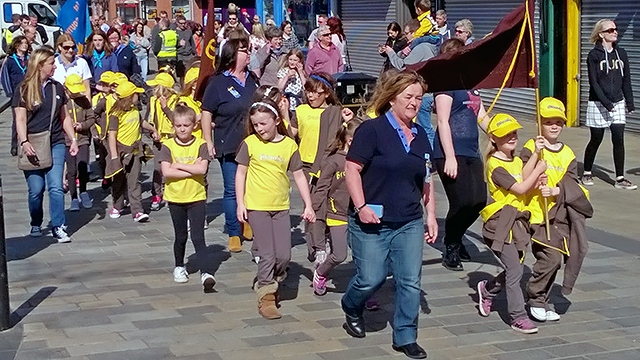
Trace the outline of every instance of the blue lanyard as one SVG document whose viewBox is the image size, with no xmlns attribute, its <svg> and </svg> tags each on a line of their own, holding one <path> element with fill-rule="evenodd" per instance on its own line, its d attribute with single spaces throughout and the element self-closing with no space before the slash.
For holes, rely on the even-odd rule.
<svg viewBox="0 0 640 360">
<path fill-rule="evenodd" d="M 16 54 L 14 52 L 13 56 L 12 56 L 16 63 L 20 69 L 23 75 L 26 74 L 26 66 L 22 66 L 22 65 Z M 26 55 L 25 54 L 25 59 L 27 59 Z"/>
</svg>

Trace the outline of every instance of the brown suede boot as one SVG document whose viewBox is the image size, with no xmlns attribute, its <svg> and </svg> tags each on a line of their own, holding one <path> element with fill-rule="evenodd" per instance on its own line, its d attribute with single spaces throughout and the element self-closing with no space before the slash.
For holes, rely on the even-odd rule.
<svg viewBox="0 0 640 360">
<path fill-rule="evenodd" d="M 279 284 L 275 283 L 258 288 L 257 292 L 258 298 L 258 310 L 260 315 L 267 319 L 278 319 L 282 317 L 277 307 L 276 300 L 276 296 L 278 285 Z"/>
<path fill-rule="evenodd" d="M 241 224 L 242 228 L 242 235 L 244 239 L 249 240 L 253 240 L 253 232 L 251 227 L 249 223 L 247 222 Z"/>
<path fill-rule="evenodd" d="M 239 236 L 231 236 L 230 238 L 229 236 L 228 248 L 230 252 L 237 253 L 242 251 L 242 246 L 241 241 Z"/>
</svg>

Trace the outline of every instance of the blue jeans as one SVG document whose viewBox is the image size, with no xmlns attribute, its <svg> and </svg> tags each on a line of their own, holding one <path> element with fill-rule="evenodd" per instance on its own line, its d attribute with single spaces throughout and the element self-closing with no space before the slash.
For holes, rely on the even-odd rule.
<svg viewBox="0 0 640 360">
<path fill-rule="evenodd" d="M 235 160 L 235 154 L 227 154 L 218 159 L 221 167 L 223 179 L 223 185 L 224 189 L 223 194 L 223 206 L 225 217 L 225 227 L 229 236 L 240 236 L 241 232 L 240 225 L 237 216 L 237 208 L 235 188 L 235 177 L 238 163 Z"/>
<path fill-rule="evenodd" d="M 146 82 L 147 78 L 149 62 L 148 55 L 145 55 L 137 57 L 138 64 L 140 65 L 141 69 L 141 75 L 144 81 Z"/>
<path fill-rule="evenodd" d="M 423 248 L 424 242 L 424 223 L 422 218 L 406 222 L 384 222 L 380 224 L 361 224 L 352 217 L 348 217 L 348 241 L 352 251 L 356 272 L 342 298 L 342 307 L 346 315 L 354 317 L 362 316 L 365 302 L 384 284 L 389 266 L 392 271 L 395 283 L 395 306 L 393 324 L 393 345 L 401 346 L 416 342 L 418 319 L 420 304 L 420 289 Z"/>
<path fill-rule="evenodd" d="M 417 122 L 426 132 L 431 146 L 433 149 L 433 145 L 435 136 L 435 131 L 432 125 L 431 120 L 432 108 L 433 110 L 434 97 L 432 93 L 425 93 L 422 98 L 422 102 L 417 115 Z"/>
<path fill-rule="evenodd" d="M 66 150 L 65 143 L 57 144 L 52 147 L 52 167 L 44 169 L 24 171 L 24 175 L 28 186 L 28 203 L 31 220 L 31 226 L 42 226 L 43 220 L 43 200 L 45 184 L 49 195 L 49 214 L 52 227 L 58 227 L 65 224 L 64 201 L 63 178 Z"/>
</svg>

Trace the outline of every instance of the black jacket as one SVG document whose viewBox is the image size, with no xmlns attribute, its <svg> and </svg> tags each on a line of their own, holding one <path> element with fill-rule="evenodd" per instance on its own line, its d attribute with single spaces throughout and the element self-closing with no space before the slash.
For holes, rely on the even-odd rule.
<svg viewBox="0 0 640 360">
<path fill-rule="evenodd" d="M 117 53 L 117 62 L 118 70 L 126 75 L 130 79 L 133 74 L 141 74 L 141 69 L 138 63 L 135 55 L 132 48 L 128 43 L 122 47 L 122 50 L 118 51 L 114 51 L 114 54 Z"/>
<path fill-rule="evenodd" d="M 603 47 L 601 42 L 597 42 L 595 46 L 589 53 L 587 59 L 587 65 L 590 89 L 589 92 L 589 101 L 599 101 L 608 111 L 612 111 L 615 103 L 625 100 L 628 111 L 634 111 L 633 95 L 631 85 L 629 62 L 626 51 L 614 43 L 613 51 L 609 53 Z"/>
<path fill-rule="evenodd" d="M 396 40 L 390 37 L 387 38 L 385 45 L 392 47 L 393 51 L 396 53 L 400 52 L 403 49 L 408 45 L 408 43 L 404 36 L 399 35 L 399 38 Z M 389 59 L 386 53 L 379 54 L 385 58 L 383 66 L 383 71 L 390 70 L 388 69 L 394 68 Z"/>
</svg>

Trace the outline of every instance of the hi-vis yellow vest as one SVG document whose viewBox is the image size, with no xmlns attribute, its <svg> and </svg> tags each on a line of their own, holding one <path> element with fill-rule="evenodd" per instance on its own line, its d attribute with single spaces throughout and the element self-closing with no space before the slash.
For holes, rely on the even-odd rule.
<svg viewBox="0 0 640 360">
<path fill-rule="evenodd" d="M 157 57 L 162 58 L 172 58 L 177 57 L 177 52 L 178 36 L 176 31 L 168 29 L 158 33 L 162 40 L 162 44 L 161 49 L 157 56 Z"/>
<path fill-rule="evenodd" d="M 528 210 L 526 206 L 526 195 L 519 195 L 514 193 L 495 184 L 492 178 L 493 171 L 501 167 L 505 169 L 509 174 L 515 178 L 518 183 L 523 181 L 522 173 L 523 163 L 519 157 L 514 157 L 512 161 L 507 161 L 491 156 L 485 164 L 486 167 L 488 190 L 492 200 L 480 213 L 484 223 L 505 206 L 508 205 L 515 207 L 518 211 Z"/>
</svg>

